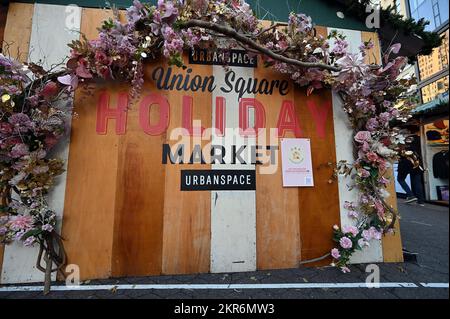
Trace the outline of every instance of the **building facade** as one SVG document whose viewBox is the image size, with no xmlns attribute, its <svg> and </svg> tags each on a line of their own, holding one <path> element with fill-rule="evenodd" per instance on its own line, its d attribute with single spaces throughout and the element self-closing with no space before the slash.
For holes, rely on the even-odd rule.
<svg viewBox="0 0 450 319">
<path fill-rule="evenodd" d="M 449 60 L 449 2 L 445 0 L 408 0 L 409 16 L 415 20 L 424 18 L 431 23 L 425 28 L 430 31 L 438 32 L 443 40 L 442 44 L 439 48 L 435 48 L 429 56 L 418 56 L 416 67 L 418 82 L 418 88 L 422 104 L 417 113 L 422 113 L 419 118 L 422 158 L 426 170 L 424 176 L 425 193 L 428 200 L 435 201 L 445 201 L 448 205 L 448 174 L 445 170 L 446 165 L 440 166 L 440 161 L 447 159 L 447 172 L 448 170 L 448 152 L 449 140 L 448 136 L 449 124 L 448 118 Z M 426 112 L 443 104 L 447 104 L 445 113 L 438 115 L 433 112 Z"/>
<path fill-rule="evenodd" d="M 439 33 L 443 41 L 441 46 L 434 49 L 430 55 L 423 56 L 417 56 L 417 62 L 403 72 L 402 77 L 416 76 L 418 82 L 416 87 L 420 102 L 415 111 L 414 121 L 417 129 L 414 134 L 419 142 L 418 149 L 421 153 L 425 169 L 424 178 L 424 186 L 426 198 L 431 201 L 442 201 L 448 203 L 448 175 L 439 168 L 439 158 L 447 158 L 447 168 L 448 166 L 448 130 L 449 126 L 448 115 L 449 63 L 449 0 L 381 0 L 382 7 L 394 6 L 399 14 L 417 21 L 423 18 L 430 23 L 424 28 L 428 31 Z M 397 192 L 403 193 L 402 189 L 397 186 Z"/>
</svg>

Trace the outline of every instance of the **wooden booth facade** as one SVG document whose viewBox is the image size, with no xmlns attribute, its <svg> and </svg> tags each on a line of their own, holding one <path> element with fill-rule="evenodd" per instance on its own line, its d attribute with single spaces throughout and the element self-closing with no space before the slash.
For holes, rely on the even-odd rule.
<svg viewBox="0 0 450 319">
<path fill-rule="evenodd" d="M 56 209 L 61 218 L 61 226 L 69 263 L 79 265 L 81 279 L 144 275 L 229 272 L 298 267 L 302 261 L 322 256 L 332 248 L 332 226 L 351 224 L 343 205 L 356 197 L 356 192 L 348 190 L 349 181 L 340 176 L 338 180 L 332 179 L 334 165 L 339 160 L 352 160 L 351 132 L 338 98 L 328 90 L 318 90 L 309 95 L 286 78 L 257 62 L 238 62 L 244 64 L 225 70 L 222 66 L 194 61 L 185 53 L 186 69 L 170 67 L 162 60 L 145 65 L 146 80 L 140 96 L 127 107 L 129 86 L 121 84 L 98 84 L 89 96 L 79 89 L 75 95 L 70 137 L 54 152 L 66 160 L 67 169 L 50 196 L 50 205 Z M 9 54 L 21 60 L 44 61 L 47 66 L 60 62 L 70 53 L 66 43 L 78 38 L 80 31 L 93 40 L 97 35 L 97 27 L 112 13 L 107 10 L 57 5 L 17 3 L 13 2 L 9 6 L 4 32 Z M 183 163 L 171 162 L 171 150 L 186 135 L 175 133 L 180 126 L 193 135 L 187 142 L 193 149 L 196 144 L 207 150 L 210 145 L 223 146 L 228 155 L 233 152 L 233 147 L 247 146 L 247 150 L 266 141 L 268 145 L 277 146 L 283 138 L 301 137 L 310 139 L 314 187 L 282 187 L 281 152 L 274 152 L 277 165 L 271 174 L 264 173 L 265 165 L 255 165 L 244 151 L 245 164 L 226 156 L 223 162 L 211 161 L 189 163 L 189 154 Z M 201 170 L 205 172 L 243 170 L 255 176 L 255 186 L 244 190 L 205 190 L 183 189 L 181 175 L 193 170 Z M 34 267 L 37 250 L 14 244 L 0 248 L 1 283 L 11 283 L 41 281 L 43 277 Z M 403 260 L 399 229 L 394 235 L 385 237 L 354 256 L 352 262 L 397 262 Z M 274 90 L 254 93 L 240 92 L 234 85 L 238 79 L 242 82 L 265 80 L 273 85 Z M 355 30 L 339 29 L 349 40 L 352 50 L 356 51 L 361 41 L 377 40 L 377 33 Z M 243 137 L 236 128 L 247 126 L 265 127 L 268 131 L 256 136 Z M 325 36 L 335 28 L 317 26 L 317 32 Z M 367 57 L 375 62 L 379 59 L 379 46 Z M 278 128 L 281 136 L 270 136 L 270 128 Z M 200 127 L 218 129 L 202 135 Z M 396 205 L 395 192 L 391 190 L 391 204 Z M 189 84 L 176 86 L 178 79 Z M 208 87 L 208 80 L 214 79 L 214 86 Z M 259 151 L 270 157 L 269 149 Z"/>
</svg>

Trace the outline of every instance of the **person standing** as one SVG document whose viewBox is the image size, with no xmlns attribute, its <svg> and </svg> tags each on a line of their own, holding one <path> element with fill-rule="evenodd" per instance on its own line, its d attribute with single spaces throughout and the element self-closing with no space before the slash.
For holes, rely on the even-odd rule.
<svg viewBox="0 0 450 319">
<path fill-rule="evenodd" d="M 406 193 L 407 194 L 406 203 L 410 203 L 416 201 L 419 205 L 424 206 L 425 202 L 425 198 L 424 193 L 422 182 L 422 178 L 424 170 L 421 164 L 420 158 L 418 154 L 413 151 L 409 150 L 403 150 L 400 154 L 400 158 L 398 168 L 398 173 L 397 180 Z M 409 174 L 410 175 L 413 191 L 406 182 L 406 178 Z"/>
</svg>

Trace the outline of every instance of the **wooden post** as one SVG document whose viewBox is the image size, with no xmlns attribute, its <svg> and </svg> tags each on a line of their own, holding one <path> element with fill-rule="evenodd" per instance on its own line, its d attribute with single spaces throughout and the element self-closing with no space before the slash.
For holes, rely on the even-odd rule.
<svg viewBox="0 0 450 319">
<path fill-rule="evenodd" d="M 0 4 L 0 53 L 2 53 L 2 45 L 1 45 L 3 42 L 5 29 L 6 23 L 6 18 L 7 18 L 9 2 L 7 1 L 3 2 L 3 0 Z"/>
<path fill-rule="evenodd" d="M 52 261 L 50 257 L 50 252 L 46 252 L 44 256 L 44 259 L 46 264 L 45 273 L 44 288 L 43 292 L 45 296 L 46 295 L 50 292 L 51 280 L 52 265 Z"/>
</svg>

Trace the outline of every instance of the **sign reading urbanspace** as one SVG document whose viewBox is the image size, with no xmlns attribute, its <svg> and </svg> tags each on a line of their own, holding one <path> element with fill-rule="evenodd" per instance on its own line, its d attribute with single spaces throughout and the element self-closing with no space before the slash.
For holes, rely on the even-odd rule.
<svg viewBox="0 0 450 319">
<path fill-rule="evenodd" d="M 216 65 L 223 65 L 244 67 L 248 67 L 257 68 L 257 55 L 248 53 L 248 52 L 241 50 L 217 49 L 213 50 L 207 49 L 201 49 L 197 48 L 189 51 L 189 64 Z"/>
<path fill-rule="evenodd" d="M 256 170 L 218 170 L 181 170 L 181 190 L 184 191 L 220 190 L 256 190 Z"/>
</svg>

